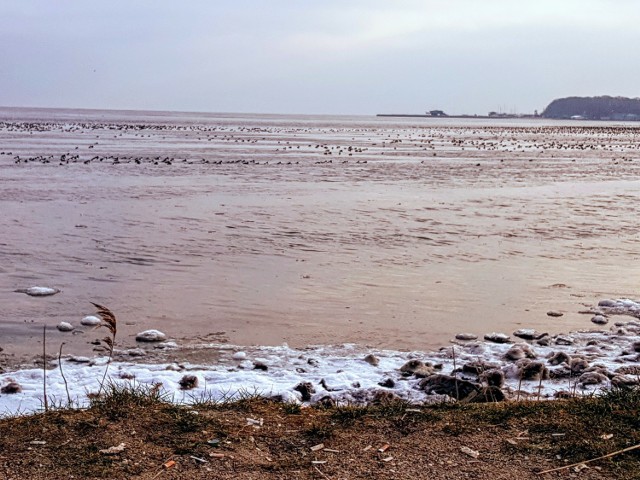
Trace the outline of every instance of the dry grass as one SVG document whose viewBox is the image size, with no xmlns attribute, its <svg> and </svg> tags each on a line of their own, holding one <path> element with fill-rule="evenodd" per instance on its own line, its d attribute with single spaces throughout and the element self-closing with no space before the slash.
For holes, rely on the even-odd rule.
<svg viewBox="0 0 640 480">
<path fill-rule="evenodd" d="M 549 402 L 513 402 L 498 404 L 472 405 L 448 404 L 435 407 L 418 407 L 397 401 L 368 407 L 300 408 L 248 395 L 238 403 L 201 401 L 194 407 L 178 406 L 168 403 L 159 388 L 136 385 L 125 387 L 106 383 L 102 397 L 95 399 L 88 410 L 53 411 L 38 415 L 0 420 L 0 478 L 30 479 L 87 478 L 217 478 L 250 479 L 277 478 L 372 478 L 425 479 L 490 478 L 494 479 L 563 478 L 573 474 L 582 479 L 637 479 L 640 468 L 640 452 L 634 451 L 596 462 L 578 473 L 571 470 L 538 476 L 536 472 L 593 458 L 640 443 L 640 392 L 636 390 L 615 390 L 597 397 Z M 99 451 L 125 442 L 124 452 L 109 456 Z M 463 453 L 460 447 L 468 447 L 480 453 L 477 459 Z M 171 459 L 177 463 L 167 470 L 161 466 Z M 323 442 L 325 448 L 313 452 L 310 447 Z M 386 442 L 391 447 L 383 453 L 377 450 Z"/>
<path fill-rule="evenodd" d="M 108 370 L 112 360 L 117 330 L 117 319 L 111 310 L 101 305 L 91 302 L 97 309 L 97 315 L 101 318 L 102 322 L 99 326 L 109 329 L 110 336 L 104 337 L 101 341 L 106 347 L 108 355 L 108 359 L 104 374 L 99 387 L 98 396 L 102 391 L 105 383 Z"/>
</svg>

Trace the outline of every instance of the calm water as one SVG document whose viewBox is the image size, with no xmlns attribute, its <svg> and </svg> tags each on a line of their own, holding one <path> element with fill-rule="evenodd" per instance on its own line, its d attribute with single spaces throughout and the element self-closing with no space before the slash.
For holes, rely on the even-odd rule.
<svg viewBox="0 0 640 480">
<path fill-rule="evenodd" d="M 639 200 L 640 180 L 639 128 L 629 125 L 517 121 L 495 122 L 452 119 L 381 119 L 373 117 L 309 117 L 0 109 L 0 258 L 0 345 L 8 354 L 34 351 L 44 323 L 54 326 L 60 321 L 75 323 L 92 311 L 89 300 L 107 305 L 119 316 L 120 345 L 132 345 L 135 332 L 156 327 L 182 343 L 229 341 L 238 344 L 289 344 L 297 346 L 350 342 L 401 349 L 422 349 L 444 344 L 457 332 L 512 331 L 523 326 L 554 332 L 590 327 L 589 317 L 577 312 L 604 297 L 637 297 L 640 268 Z M 50 330 L 52 345 L 66 340 L 74 351 L 90 351 L 89 341 L 102 335 L 92 331 L 63 334 Z M 35 299 L 12 291 L 34 285 L 54 286 L 64 291 L 53 297 Z M 551 309 L 566 312 L 562 318 L 546 317 Z"/>
</svg>

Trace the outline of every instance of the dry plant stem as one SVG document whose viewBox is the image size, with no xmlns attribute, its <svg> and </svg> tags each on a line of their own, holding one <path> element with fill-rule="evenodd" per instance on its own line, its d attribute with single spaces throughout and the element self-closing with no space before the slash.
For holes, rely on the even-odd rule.
<svg viewBox="0 0 640 480">
<path fill-rule="evenodd" d="M 325 474 L 315 465 L 312 466 L 315 468 L 315 469 L 323 478 L 328 479 L 330 478 Z"/>
<path fill-rule="evenodd" d="M 540 401 L 541 391 L 542 387 L 543 373 L 542 375 L 541 373 L 538 387 L 538 391 L 537 400 Z"/>
<path fill-rule="evenodd" d="M 455 346 L 452 346 L 453 369 L 456 393 L 456 400 L 460 400 L 459 394 L 459 390 L 457 376 L 456 355 L 455 350 Z"/>
<path fill-rule="evenodd" d="M 623 449 L 595 458 L 556 468 L 542 471 L 536 474 L 541 475 L 548 473 L 562 470 L 603 459 L 612 457 L 619 454 L 634 450 L 640 448 L 640 444 Z"/>
<path fill-rule="evenodd" d="M 46 386 L 46 324 L 43 327 L 43 354 L 42 358 L 43 362 L 43 384 L 44 404 L 45 412 L 49 411 L 48 410 L 48 402 Z"/>
<path fill-rule="evenodd" d="M 72 401 L 71 403 L 71 398 L 68 387 L 68 383 L 65 376 L 64 376 L 61 358 L 62 354 L 63 346 L 66 344 L 63 342 L 60 346 L 58 358 L 58 363 L 61 375 L 64 382 L 68 401 L 68 405 L 70 408 Z"/>
<path fill-rule="evenodd" d="M 109 367 L 112 360 L 116 334 L 117 332 L 117 321 L 115 315 L 107 308 L 98 304 L 91 302 L 98 310 L 98 314 L 101 318 L 103 322 L 100 326 L 108 329 L 111 335 L 106 337 L 100 341 L 107 346 L 108 352 L 108 359 L 103 377 L 100 383 L 99 388 L 98 395 L 100 395 L 104 386 Z"/>
</svg>

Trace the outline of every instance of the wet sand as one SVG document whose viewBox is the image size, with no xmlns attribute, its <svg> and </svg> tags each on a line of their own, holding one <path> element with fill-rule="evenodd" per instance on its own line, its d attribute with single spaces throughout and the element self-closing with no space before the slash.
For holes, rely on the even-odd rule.
<svg viewBox="0 0 640 480">
<path fill-rule="evenodd" d="M 0 304 L 0 348 L 19 359 L 38 351 L 42 325 L 47 323 L 52 351 L 64 340 L 67 350 L 80 354 L 92 351 L 89 341 L 102 335 L 85 327 L 64 335 L 53 328 L 62 320 L 75 324 L 93 309 L 89 301 L 105 304 L 119 316 L 119 346 L 134 346 L 134 334 L 148 328 L 159 328 L 180 344 L 227 342 L 240 345 L 292 345 L 355 343 L 380 348 L 425 349 L 444 344 L 461 330 L 481 334 L 527 327 L 555 333 L 591 327 L 588 316 L 577 313 L 602 298 L 637 297 L 640 241 L 637 219 L 640 181 L 637 127 L 626 125 L 547 122 L 500 122 L 377 119 L 373 117 L 288 117 L 0 109 Z M 35 285 L 56 287 L 63 291 L 52 297 L 34 298 L 13 291 Z M 565 312 L 559 319 L 545 315 L 548 310 Z"/>
</svg>

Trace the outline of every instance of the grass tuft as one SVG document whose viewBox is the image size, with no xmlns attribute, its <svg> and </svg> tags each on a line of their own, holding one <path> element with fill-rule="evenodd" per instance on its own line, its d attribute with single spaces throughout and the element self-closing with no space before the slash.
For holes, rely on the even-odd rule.
<svg viewBox="0 0 640 480">
<path fill-rule="evenodd" d="M 119 383 L 108 381 L 102 388 L 102 393 L 96 396 L 90 397 L 90 406 L 101 412 L 111 419 L 126 418 L 135 411 L 136 407 L 157 407 L 163 404 L 169 403 L 172 397 L 162 390 L 161 384 L 149 385 L 139 384 L 135 382 Z"/>
</svg>

